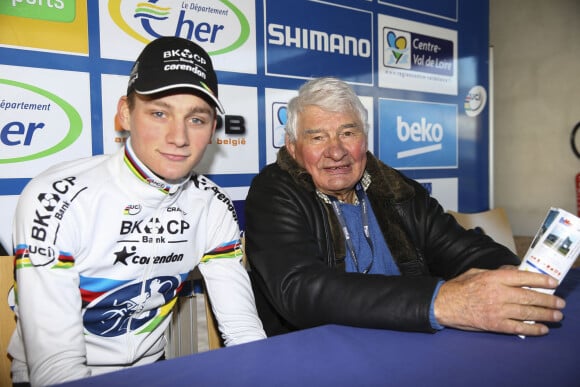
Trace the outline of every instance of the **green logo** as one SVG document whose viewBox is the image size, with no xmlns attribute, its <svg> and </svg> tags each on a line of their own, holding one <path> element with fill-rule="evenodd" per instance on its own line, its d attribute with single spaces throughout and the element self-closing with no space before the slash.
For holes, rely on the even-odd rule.
<svg viewBox="0 0 580 387">
<path fill-rule="evenodd" d="M 155 31 L 151 25 L 153 20 L 161 20 L 166 27 L 166 20 L 170 15 L 171 7 L 161 7 L 156 4 L 157 0 L 142 1 L 138 3 L 133 15 L 125 15 L 121 10 L 121 4 L 122 0 L 109 0 L 108 7 L 109 13 L 114 23 L 126 33 L 142 43 L 146 44 L 150 42 L 150 37 L 144 36 L 133 28 L 124 18 L 129 17 L 132 19 L 140 20 L 140 23 L 149 35 L 154 37 L 174 34 L 176 32 L 166 32 Z M 251 29 L 249 22 L 243 12 L 238 8 L 230 0 L 218 0 L 223 4 L 230 9 L 237 19 L 240 25 L 240 34 L 234 42 L 228 46 L 214 51 L 208 51 L 209 56 L 215 56 L 227 53 L 235 50 L 242 46 L 249 38 Z M 174 4 L 177 13 L 179 13 L 180 23 L 192 23 L 192 21 L 186 20 L 181 20 L 185 11 L 180 8 L 191 9 L 198 5 L 193 1 L 181 1 L 181 7 L 176 1 Z M 191 36 L 182 36 L 183 37 L 195 41 Z M 202 9 L 208 7 L 198 6 Z"/>
<path fill-rule="evenodd" d="M 7 159 L 0 159 L 0 164 L 12 163 L 30 161 L 51 155 L 59 152 L 68 147 L 76 141 L 82 132 L 82 120 L 79 114 L 74 107 L 61 98 L 43 89 L 30 85 L 6 79 L 0 79 L 0 84 L 5 84 L 10 86 L 19 87 L 33 92 L 43 96 L 49 99 L 62 108 L 68 118 L 70 125 L 66 136 L 57 144 L 45 150 L 26 156 L 18 157 Z"/>
<path fill-rule="evenodd" d="M 44 1 L 16 0 L 0 0 L 0 15 L 5 15 L 26 18 L 66 23 L 72 22 L 75 18 L 76 14 L 76 0 L 48 0 Z"/>
<path fill-rule="evenodd" d="M 248 21 L 245 16 L 234 4 L 229 1 L 225 0 L 220 0 L 223 4 L 230 8 L 238 19 L 240 24 L 241 30 L 240 36 L 238 38 L 233 44 L 220 50 L 209 52 L 210 55 L 218 55 L 233 51 L 240 47 L 248 38 L 250 34 L 250 27 Z"/>
</svg>

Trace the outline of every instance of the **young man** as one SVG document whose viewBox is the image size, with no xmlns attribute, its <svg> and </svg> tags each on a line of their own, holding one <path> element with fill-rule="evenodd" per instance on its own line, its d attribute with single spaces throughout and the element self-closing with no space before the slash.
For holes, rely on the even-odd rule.
<svg viewBox="0 0 580 387">
<path fill-rule="evenodd" d="M 117 113 L 122 126 L 131 133 L 125 147 L 114 155 L 102 155 L 54 166 L 32 180 L 22 192 L 16 212 L 13 234 L 16 258 L 17 326 L 9 348 L 14 383 L 29 382 L 33 385 L 53 384 L 132 366 L 152 363 L 163 357 L 166 343 L 164 332 L 171 319 L 172 309 L 187 276 L 199 263 L 225 343 L 231 345 L 264 338 L 265 334 L 257 314 L 248 276 L 241 262 L 240 235 L 234 208 L 226 194 L 211 181 L 193 171 L 203 155 L 216 127 L 216 108 L 224 112 L 218 97 L 218 82 L 208 53 L 192 42 L 182 38 L 162 37 L 146 46 L 133 66 L 126 95 L 119 100 Z"/>
<path fill-rule="evenodd" d="M 448 327 L 470 330 L 484 330 L 511 334 L 542 335 L 549 331 L 544 323 L 561 321 L 564 299 L 522 287 L 555 288 L 558 281 L 546 275 L 509 269 L 490 270 L 520 263 L 515 255 L 486 236 L 461 228 L 419 184 L 384 164 L 367 151 L 367 111 L 349 85 L 335 78 L 317 78 L 300 87 L 298 96 L 289 102 L 286 129 L 286 146 L 279 150 L 277 161 L 263 169 L 252 182 L 246 202 L 246 248 L 259 311 L 268 336 L 324 324 L 340 324 L 363 327 L 429 332 Z M 538 324 L 525 324 L 526 320 L 535 320 Z"/>
</svg>

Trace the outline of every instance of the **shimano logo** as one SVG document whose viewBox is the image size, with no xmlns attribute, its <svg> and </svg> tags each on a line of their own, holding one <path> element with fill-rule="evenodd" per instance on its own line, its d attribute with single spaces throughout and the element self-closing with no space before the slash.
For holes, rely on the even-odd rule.
<svg viewBox="0 0 580 387">
<path fill-rule="evenodd" d="M 301 48 L 309 50 L 332 53 L 367 58 L 371 56 L 372 52 L 372 46 L 369 40 L 346 35 L 337 34 L 297 27 L 286 26 L 279 24 L 268 24 L 268 43 L 274 45 Z"/>
<path fill-rule="evenodd" d="M 401 151 L 397 153 L 397 158 L 403 158 L 431 152 L 441 150 L 444 133 L 443 126 L 439 123 L 428 123 L 426 118 L 422 117 L 419 122 L 414 122 L 408 123 L 399 115 L 397 118 L 397 137 L 402 143 L 406 143 L 410 142 L 418 145 L 423 144 L 430 144 L 428 145 L 418 147 L 411 150 Z"/>
</svg>

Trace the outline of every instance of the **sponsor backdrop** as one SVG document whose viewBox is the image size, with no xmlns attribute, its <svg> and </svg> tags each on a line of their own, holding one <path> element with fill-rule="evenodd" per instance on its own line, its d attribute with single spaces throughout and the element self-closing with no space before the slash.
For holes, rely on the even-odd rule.
<svg viewBox="0 0 580 387">
<path fill-rule="evenodd" d="M 159 36 L 178 35 L 199 42 L 212 56 L 220 82 L 220 97 L 227 112 L 219 117 L 218 129 L 198 169 L 225 188 L 233 199 L 244 227 L 243 204 L 252 178 L 262 167 L 275 160 L 277 150 L 283 145 L 287 102 L 303 82 L 317 76 L 336 75 L 351 84 L 369 111 L 370 123 L 369 147 L 380 159 L 422 183 L 448 209 L 470 212 L 486 209 L 489 204 L 489 110 L 486 97 L 489 83 L 488 25 L 490 0 L 296 0 L 290 1 L 268 0 L 101 0 L 97 1 L 53 0 L 1 0 L 0 5 L 0 214 L 0 242 L 11 249 L 10 227 L 18 195 L 30 179 L 54 163 L 116 151 L 127 137 L 115 122 L 116 101 L 125 92 L 130 66 L 145 44 Z"/>
</svg>

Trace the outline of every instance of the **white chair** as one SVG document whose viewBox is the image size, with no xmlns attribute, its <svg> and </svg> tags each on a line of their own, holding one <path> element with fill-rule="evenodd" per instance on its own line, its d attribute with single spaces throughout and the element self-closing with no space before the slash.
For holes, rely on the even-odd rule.
<svg viewBox="0 0 580 387">
<path fill-rule="evenodd" d="M 204 285 L 204 291 L 205 309 L 207 325 L 208 342 L 208 346 L 209 350 L 217 349 L 225 346 L 219 330 L 217 321 L 215 317 L 211 308 L 211 303 Z"/>
<path fill-rule="evenodd" d="M 212 350 L 224 347 L 223 339 L 219 331 L 217 321 L 211 307 L 211 302 L 208 295 L 207 290 L 199 269 L 196 268 L 190 275 L 186 281 L 190 281 L 191 285 L 195 281 L 201 281 L 202 286 L 205 321 L 205 328 L 198 318 L 199 311 L 197 306 L 201 306 L 197 299 L 202 295 L 192 293 L 184 296 L 180 296 L 175 307 L 172 320 L 167 331 L 168 343 L 166 350 L 167 359 L 186 355 L 196 353 L 200 350 L 205 350 L 204 345 L 200 347 L 199 342 L 207 343 L 207 349 Z M 203 335 L 206 337 L 199 337 Z"/>
<path fill-rule="evenodd" d="M 193 290 L 195 281 L 200 274 L 197 270 L 191 273 L 185 281 L 182 291 L 176 302 L 173 312 L 171 321 L 166 331 L 167 343 L 165 350 L 165 357 L 169 359 L 187 355 L 199 352 L 199 328 L 197 296 Z"/>
<path fill-rule="evenodd" d="M 508 217 L 503 208 L 499 207 L 486 211 L 475 213 L 462 213 L 449 210 L 447 212 L 453 216 L 461 226 L 467 229 L 479 229 L 485 234 L 489 236 L 497 242 L 507 247 L 515 254 L 517 254 L 513 233 Z"/>
</svg>

